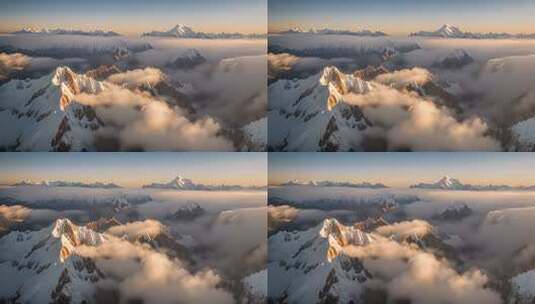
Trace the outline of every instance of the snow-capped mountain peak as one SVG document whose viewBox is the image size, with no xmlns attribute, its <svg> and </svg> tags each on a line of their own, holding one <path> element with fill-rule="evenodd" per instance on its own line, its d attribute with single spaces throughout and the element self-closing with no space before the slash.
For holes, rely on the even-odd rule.
<svg viewBox="0 0 535 304">
<path fill-rule="evenodd" d="M 166 33 L 168 33 L 176 36 L 177 37 L 188 36 L 195 32 L 192 29 L 192 28 L 182 24 L 177 24 L 171 29 Z"/>
<path fill-rule="evenodd" d="M 269 255 L 268 272 L 270 277 L 268 287 L 270 295 L 275 299 L 284 298 L 289 303 L 348 303 L 357 301 L 363 289 L 363 284 L 372 278 L 360 259 L 344 254 L 344 247 L 352 245 L 356 246 L 363 245 L 373 241 L 373 236 L 363 232 L 352 226 L 345 226 L 334 219 L 325 219 L 322 223 L 308 230 L 291 232 L 281 231 L 270 237 L 268 247 L 278 249 Z M 316 290 L 319 292 L 309 292 L 309 290 Z M 300 288 L 307 285 L 306 289 Z"/>
<path fill-rule="evenodd" d="M 59 219 L 52 225 L 52 229 L 50 235 L 54 238 L 59 239 L 61 243 L 60 257 L 60 261 L 63 262 L 71 255 L 76 247 L 81 245 L 94 246 L 100 245 L 105 239 L 103 235 L 85 227 L 75 225 L 68 219 Z"/>
<path fill-rule="evenodd" d="M 305 183 L 297 179 L 292 179 L 294 180 L 291 180 L 287 182 L 282 184 L 284 186 L 290 186 L 305 185 Z"/>
<path fill-rule="evenodd" d="M 2 107 L 8 111 L 2 112 L 2 120 L 13 122 L 13 127 L 18 128 L 0 141 L 4 147 L 14 145 L 8 150 L 59 151 L 80 150 L 88 148 L 92 140 L 92 134 L 103 124 L 96 116 L 95 108 L 76 102 L 76 96 L 82 93 L 96 94 L 107 88 L 107 84 L 74 72 L 69 67 L 59 66 L 51 73 L 38 79 L 18 80 L 12 80 L 0 87 L 0 98 L 3 102 Z"/>
<path fill-rule="evenodd" d="M 62 181 L 60 180 L 56 181 L 52 181 L 44 180 L 40 182 L 35 182 L 27 179 L 17 183 L 11 185 L 14 187 L 27 187 L 31 186 L 52 187 L 70 187 L 93 188 L 122 188 L 114 183 L 106 183 L 98 182 L 88 183 L 82 182 Z"/>
<path fill-rule="evenodd" d="M 465 33 L 461 31 L 458 27 L 448 24 L 443 24 L 438 30 L 434 31 L 420 31 L 415 33 L 411 33 L 410 36 L 436 37 L 449 38 L 460 38 L 465 36 Z"/>
<path fill-rule="evenodd" d="M 462 184 L 459 180 L 446 175 L 436 182 L 434 183 L 420 183 L 415 185 L 411 185 L 411 188 L 438 189 L 449 190 L 463 190 L 471 186 Z"/>
<path fill-rule="evenodd" d="M 387 34 L 383 32 L 379 31 L 371 31 L 366 29 L 354 31 L 355 30 L 348 30 L 324 28 L 320 28 L 312 27 L 307 30 L 305 30 L 299 27 L 294 27 L 287 30 L 279 32 L 281 34 L 307 34 L 330 35 L 340 35 L 363 36 L 369 36 L 374 37 L 387 36 Z"/>
<path fill-rule="evenodd" d="M 301 33 L 305 32 L 304 30 L 299 27 L 294 27 L 285 32 L 290 33 Z"/>
<path fill-rule="evenodd" d="M 84 75 L 78 74 L 74 72 L 67 66 L 61 66 L 56 68 L 51 75 L 50 82 L 53 86 L 59 88 L 60 93 L 59 106 L 62 111 L 65 111 L 66 107 L 70 104 L 75 95 L 82 93 L 97 93 L 103 90 L 105 86 L 103 82 L 100 82 Z"/>
<path fill-rule="evenodd" d="M 436 183 L 446 188 L 449 188 L 453 186 L 458 185 L 460 184 L 459 180 L 458 180 L 447 175 L 443 177 Z"/>
<path fill-rule="evenodd" d="M 191 179 L 185 178 L 180 175 L 177 175 L 169 184 L 174 186 L 178 189 L 190 189 L 195 185 Z"/>
<path fill-rule="evenodd" d="M 143 38 L 144 36 L 163 37 L 183 38 L 200 39 L 256 39 L 264 37 L 266 35 L 258 34 L 252 34 L 230 33 L 213 33 L 199 32 L 194 30 L 190 27 L 182 24 L 178 24 L 169 30 L 165 31 L 153 31 L 141 34 Z"/>
<path fill-rule="evenodd" d="M 355 75 L 344 73 L 334 66 L 328 66 L 318 73 L 305 79 L 289 80 L 280 80 L 270 85 L 268 94 L 270 101 L 269 121 L 275 124 L 287 125 L 278 132 L 268 132 L 270 146 L 274 150 L 281 150 L 292 151 L 296 150 L 323 151 L 347 151 L 358 145 L 362 138 L 362 131 L 370 127 L 371 123 L 365 118 L 363 113 L 358 106 L 345 102 L 346 95 L 355 94 L 363 94 L 376 88 L 372 82 L 366 81 Z"/>
<path fill-rule="evenodd" d="M 252 186 L 230 185 L 213 185 L 207 184 L 197 183 L 191 180 L 192 179 L 185 178 L 179 175 L 169 182 L 165 183 L 152 183 L 147 185 L 143 185 L 143 188 L 166 189 L 180 190 L 189 191 L 230 191 L 248 189 L 254 190 L 258 190 L 263 189 L 262 187 Z"/>
<path fill-rule="evenodd" d="M 370 234 L 362 231 L 354 227 L 345 226 L 340 223 L 334 218 L 328 218 L 323 221 L 319 234 L 322 237 L 328 239 L 329 247 L 327 253 L 327 259 L 330 263 L 336 258 L 341 251 L 343 251 L 343 247 L 350 245 L 357 246 L 362 246 L 370 243 L 374 241 L 374 237 Z"/>
<path fill-rule="evenodd" d="M 437 32 L 445 37 L 452 37 L 460 35 L 463 33 L 459 28 L 450 24 L 445 24 L 437 30 Z"/>
<path fill-rule="evenodd" d="M 14 299 L 18 302 L 25 303 L 90 303 L 98 281 L 105 277 L 91 258 L 81 256 L 77 252 L 79 246 L 96 246 L 106 241 L 104 236 L 85 227 L 75 225 L 69 219 L 58 219 L 51 225 L 38 231 L 14 231 L 0 238 L 0 273 L 2 273 L 0 294 L 0 298 L 6 300 Z"/>
<path fill-rule="evenodd" d="M 408 36 L 432 37 L 443 38 L 453 38 L 476 39 L 533 39 L 535 36 L 534 34 L 514 34 L 502 32 L 487 32 L 489 33 L 465 32 L 461 30 L 461 29 L 455 26 L 449 24 L 445 24 L 435 31 L 420 31 L 412 33 Z"/>
<path fill-rule="evenodd" d="M 319 82 L 322 86 L 327 86 L 330 94 L 327 101 L 327 108 L 330 112 L 343 98 L 343 96 L 349 93 L 364 94 L 372 89 L 372 84 L 354 76 L 341 73 L 335 66 L 330 66 L 323 69 Z"/>
<path fill-rule="evenodd" d="M 30 27 L 26 27 L 18 31 L 12 32 L 12 34 L 30 34 L 53 35 L 72 35 L 95 36 L 100 36 L 105 37 L 120 36 L 118 33 L 111 31 L 96 30 L 88 31 L 72 29 L 60 29 L 62 28 L 50 29 L 45 27 L 40 29 Z"/>
</svg>

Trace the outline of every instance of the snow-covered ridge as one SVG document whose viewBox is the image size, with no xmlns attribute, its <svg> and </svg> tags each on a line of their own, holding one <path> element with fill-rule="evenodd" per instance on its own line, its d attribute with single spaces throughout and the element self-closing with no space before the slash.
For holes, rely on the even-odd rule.
<svg viewBox="0 0 535 304">
<path fill-rule="evenodd" d="M 364 29 L 359 31 L 345 30 L 334 29 L 324 28 L 317 29 L 315 28 L 311 28 L 307 30 L 302 29 L 297 27 L 282 31 L 278 34 L 297 34 L 297 33 L 301 34 L 305 33 L 308 34 L 331 35 L 343 35 L 362 36 L 379 37 L 384 36 L 388 36 L 387 34 L 381 31 L 372 31 Z"/>
<path fill-rule="evenodd" d="M 535 300 L 535 270 L 530 270 L 523 273 L 521 273 L 515 276 L 510 280 L 511 285 L 511 289 L 510 303 L 525 304 L 533 303 Z"/>
<path fill-rule="evenodd" d="M 263 118 L 253 121 L 246 125 L 242 127 L 242 130 L 247 139 L 249 146 L 255 151 L 264 150 L 267 145 L 267 138 L 268 122 L 267 117 L 263 117 Z"/>
<path fill-rule="evenodd" d="M 12 34 L 30 34 L 53 35 L 71 35 L 94 36 L 101 36 L 105 37 L 120 36 L 118 33 L 111 31 L 95 30 L 91 31 L 87 31 L 72 29 L 59 29 L 61 28 L 53 29 L 44 28 L 40 29 L 28 28 L 24 28 L 18 31 L 12 32 Z"/>
<path fill-rule="evenodd" d="M 449 248 L 435 233 L 432 226 L 428 222 L 417 220 L 400 222 L 389 224 L 381 218 L 367 220 L 349 225 L 345 225 L 333 218 L 327 218 L 316 226 L 307 230 L 279 231 L 268 238 L 268 245 L 270 249 L 268 265 L 269 281 L 269 301 L 293 303 L 369 303 L 363 300 L 373 279 L 381 280 L 384 266 L 378 271 L 373 262 L 381 262 L 383 256 L 390 260 L 397 248 L 406 248 L 413 252 L 419 251 L 452 259 L 456 258 L 454 254 L 450 255 Z"/>
<path fill-rule="evenodd" d="M 515 150 L 522 151 L 535 151 L 535 117 L 533 117 L 528 119 L 521 121 L 515 124 L 510 128 L 512 137 L 514 142 L 513 146 Z"/>
<path fill-rule="evenodd" d="M 95 131 L 101 127 L 102 123 L 98 118 L 93 108 L 77 101 L 76 96 L 83 93 L 90 94 L 97 94 L 109 88 L 110 84 L 73 72 L 69 67 L 59 67 L 50 74 L 37 79 L 25 80 L 12 80 L 0 87 L 0 107 L 6 111 L 0 112 L 0 120 L 5 131 L 0 141 L 0 145 L 6 150 L 39 151 L 68 151 L 93 150 L 92 143 Z"/>
<path fill-rule="evenodd" d="M 375 242 L 375 236 L 354 227 L 342 225 L 336 219 L 328 218 L 314 227 L 305 231 L 295 231 L 291 232 L 281 231 L 271 236 L 268 241 L 270 252 L 268 266 L 269 279 L 268 292 L 270 299 L 277 299 L 284 298 L 290 303 L 325 303 L 325 299 L 338 299 L 335 303 L 349 303 L 358 299 L 364 288 L 364 283 L 371 279 L 371 275 L 359 259 L 346 255 L 344 251 L 346 247 L 360 247 Z"/>
<path fill-rule="evenodd" d="M 453 25 L 445 24 L 435 31 L 420 31 L 412 33 L 408 36 L 430 37 L 445 38 L 453 38 L 476 39 L 531 39 L 535 38 L 535 34 L 513 34 L 502 32 L 504 33 L 495 33 L 491 32 L 487 33 L 480 33 L 464 32 L 459 28 Z"/>
<path fill-rule="evenodd" d="M 355 246 L 363 246 L 368 244 L 374 242 L 375 238 L 372 234 L 364 232 L 352 226 L 347 226 L 343 225 L 333 218 L 329 218 L 324 220 L 319 231 L 320 236 L 328 240 L 329 247 L 327 253 L 327 260 L 331 262 L 343 251 L 343 247 L 350 245 Z"/>
<path fill-rule="evenodd" d="M 179 175 L 169 182 L 165 183 L 152 183 L 147 185 L 143 185 L 143 188 L 164 189 L 168 189 L 188 191 L 226 191 L 249 190 L 262 190 L 266 187 L 258 186 L 252 186 L 230 185 L 209 185 L 197 183 L 189 179 Z"/>
<path fill-rule="evenodd" d="M 14 231 L 0 238 L 0 266 L 0 285 L 0 299 L 7 300 L 15 298 L 22 303 L 54 303 L 67 301 L 71 303 L 93 302 L 92 296 L 96 290 L 96 284 L 105 277 L 100 271 L 93 260 L 79 255 L 78 251 L 80 247 L 91 247 L 98 246 L 108 241 L 108 237 L 82 226 L 78 226 L 67 219 L 58 219 L 50 226 L 38 231 L 28 231 L 24 232 Z"/>
<path fill-rule="evenodd" d="M 73 151 L 120 150 L 143 149 L 150 150 L 173 149 L 220 149 L 229 150 L 233 148 L 229 133 L 217 133 L 221 128 L 220 124 L 212 119 L 209 114 L 196 115 L 187 92 L 183 92 L 179 83 L 174 83 L 160 70 L 156 68 L 137 69 L 124 71 L 118 68 L 98 69 L 90 71 L 86 74 L 78 74 L 68 67 L 60 66 L 49 74 L 37 79 L 13 79 L 0 86 L 0 149 L 8 151 Z M 166 112 L 165 124 L 157 128 L 147 127 L 145 118 L 153 111 Z M 189 144 L 181 144 L 180 136 L 188 137 L 186 129 L 189 124 L 199 126 L 198 131 Z M 168 139 L 152 141 L 152 135 L 143 137 L 135 136 L 142 129 L 152 129 L 151 133 L 165 134 Z M 137 115 L 109 115 L 107 113 L 116 106 L 125 107 Z M 102 130 L 105 126 L 110 132 L 103 136 L 112 140 L 111 148 L 107 141 L 101 146 Z M 169 123 L 179 119 L 184 120 L 179 124 Z M 133 98 L 116 97 L 119 93 Z M 197 139 L 206 135 L 210 140 Z M 203 148 L 194 147 L 198 142 Z M 115 119 L 116 116 L 124 119 Z"/>
<path fill-rule="evenodd" d="M 182 24 L 178 24 L 170 29 L 166 31 L 156 31 L 146 32 L 141 35 L 143 37 L 165 37 L 197 39 L 263 39 L 267 36 L 264 34 L 253 34 L 231 33 L 212 33 L 198 32 L 194 30 L 190 27 Z"/>
<path fill-rule="evenodd" d="M 320 84 L 327 87 L 330 94 L 327 100 L 327 108 L 330 112 L 343 98 L 342 96 L 350 93 L 359 94 L 364 94 L 372 90 L 373 90 L 373 85 L 369 82 L 361 79 L 352 75 L 345 74 L 341 72 L 335 66 L 329 66 L 324 69 L 319 80 Z"/>
<path fill-rule="evenodd" d="M 381 183 L 376 183 L 362 182 L 358 183 L 354 182 L 348 182 L 326 181 L 311 181 L 305 182 L 297 180 L 291 180 L 281 184 L 281 186 L 301 186 L 324 187 L 339 187 L 362 188 L 366 188 L 379 189 L 388 188 L 387 186 Z"/>
<path fill-rule="evenodd" d="M 501 191 L 524 190 L 528 191 L 535 190 L 535 186 L 521 186 L 499 185 L 481 185 L 463 184 L 457 179 L 448 176 L 444 176 L 443 178 L 434 183 L 422 183 L 411 185 L 410 188 L 431 189 L 453 190 L 476 191 Z"/>
<path fill-rule="evenodd" d="M 55 187 L 71 187 L 94 188 L 101 188 L 105 189 L 118 188 L 122 188 L 119 185 L 112 183 L 93 182 L 93 183 L 76 182 L 62 181 L 46 181 L 36 182 L 29 180 L 25 180 L 11 185 L 16 187 L 27 186 L 32 186 Z"/>
<path fill-rule="evenodd" d="M 271 127 L 268 133 L 270 149 L 278 151 L 346 151 L 361 150 L 360 145 L 364 131 L 371 127 L 371 122 L 367 119 L 359 106 L 345 102 L 346 96 L 365 94 L 374 91 L 378 85 L 374 82 L 363 79 L 365 76 L 358 73 L 346 74 L 333 66 L 328 66 L 317 74 L 304 79 L 289 80 L 283 79 L 276 81 L 268 87 L 269 105 L 268 119 L 270 124 L 277 127 Z M 377 75 L 385 72 L 378 68 L 371 72 L 361 74 L 372 74 Z"/>
<path fill-rule="evenodd" d="M 248 303 L 255 304 L 266 303 L 268 294 L 268 275 L 267 268 L 258 272 L 251 274 L 243 279 L 242 283 L 244 287 L 244 295 L 242 299 L 242 303 Z"/>
<path fill-rule="evenodd" d="M 68 219 L 59 219 L 54 222 L 50 235 L 60 240 L 62 245 L 60 259 L 63 263 L 70 254 L 74 252 L 75 247 L 83 245 L 90 246 L 97 246 L 106 240 L 103 235 L 83 226 L 78 226 L 74 224 Z"/>
</svg>

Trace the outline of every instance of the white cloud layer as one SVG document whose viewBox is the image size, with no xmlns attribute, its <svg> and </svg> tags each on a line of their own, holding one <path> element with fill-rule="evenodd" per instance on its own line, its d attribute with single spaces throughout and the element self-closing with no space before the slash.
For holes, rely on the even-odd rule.
<svg viewBox="0 0 535 304">
<path fill-rule="evenodd" d="M 431 303 L 450 303 L 454 304 L 471 303 L 501 303 L 500 295 L 486 287 L 489 278 L 478 269 L 471 269 L 462 273 L 457 272 L 446 260 L 442 260 L 412 244 L 400 242 L 387 238 L 378 237 L 376 241 L 364 246 L 349 246 L 343 249 L 345 254 L 362 259 L 365 267 L 375 276 L 367 285 L 371 288 L 378 288 L 386 290 L 390 301 L 408 300 L 412 303 L 418 304 Z M 381 228 L 389 232 L 396 231 L 408 232 L 413 231 L 417 232 L 424 226 L 422 221 L 415 221 L 411 222 L 404 222 Z"/>
<path fill-rule="evenodd" d="M 180 261 L 172 260 L 165 255 L 141 245 L 135 245 L 127 241 L 111 237 L 108 241 L 97 247 L 86 246 L 77 248 L 77 254 L 95 259 L 98 267 L 111 278 L 106 282 L 119 289 L 121 301 L 125 302 L 133 300 L 140 299 L 147 303 L 193 303 L 219 303 L 223 304 L 234 303 L 231 294 L 217 287 L 221 280 L 219 276 L 209 269 L 193 274 L 183 267 Z"/>
</svg>

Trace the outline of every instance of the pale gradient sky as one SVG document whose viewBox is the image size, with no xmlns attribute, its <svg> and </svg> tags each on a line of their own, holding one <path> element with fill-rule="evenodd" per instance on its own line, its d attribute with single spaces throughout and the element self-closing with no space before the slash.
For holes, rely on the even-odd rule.
<svg viewBox="0 0 535 304">
<path fill-rule="evenodd" d="M 261 0 L 125 0 L 99 0 L 83 1 L 61 0 L 0 0 L 0 32 L 10 32 L 25 27 L 70 28 L 74 29 L 91 30 L 95 29 L 112 30 L 130 36 L 153 30 L 167 30 L 179 23 L 191 26 L 194 30 L 208 32 L 222 32 L 265 33 L 267 29 L 267 0 Z"/>
<path fill-rule="evenodd" d="M 383 183 L 392 187 L 405 187 L 420 182 L 434 182 L 446 174 L 459 179 L 464 183 L 483 184 L 535 185 L 535 153 L 468 153 L 463 152 L 445 153 L 414 153 L 269 153 L 269 185 L 276 185 L 295 178 L 304 181 L 316 180 L 345 181 Z"/>
<path fill-rule="evenodd" d="M 12 184 L 28 178 L 34 181 L 53 180 L 92 182 L 113 182 L 126 187 L 135 187 L 154 182 L 168 182 L 179 174 L 198 183 L 215 184 L 266 185 L 267 179 L 267 157 L 265 153 L 214 153 L 210 152 L 182 153 L 104 153 L 0 153 L 0 184 Z"/>
<path fill-rule="evenodd" d="M 403 35 L 420 30 L 436 30 L 443 24 L 447 23 L 459 26 L 461 30 L 475 32 L 486 32 L 535 33 L 535 1 L 531 0 L 334 0 L 330 1 L 318 0 L 270 0 L 268 5 L 269 17 L 269 32 L 275 32 L 297 26 L 304 28 L 321 27 L 356 30 L 361 29 L 380 30 L 392 35 Z"/>
</svg>

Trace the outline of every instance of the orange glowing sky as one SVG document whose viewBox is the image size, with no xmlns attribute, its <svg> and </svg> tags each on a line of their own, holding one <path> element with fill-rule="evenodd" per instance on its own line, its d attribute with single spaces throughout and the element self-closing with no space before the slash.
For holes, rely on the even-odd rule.
<svg viewBox="0 0 535 304">
<path fill-rule="evenodd" d="M 391 35 L 404 35 L 421 30 L 434 31 L 444 24 L 451 24 L 460 27 L 462 31 L 485 32 L 535 33 L 535 2 L 528 0 L 451 0 L 447 1 L 439 0 L 361 0 L 357 1 L 335 0 L 331 1 L 311 0 L 270 0 L 268 8 L 269 14 L 269 32 L 276 32 L 297 26 L 306 29 L 312 27 L 320 28 L 324 27 L 336 29 L 359 30 L 366 29 L 383 31 Z"/>
<path fill-rule="evenodd" d="M 90 182 L 112 182 L 127 187 L 136 187 L 154 182 L 168 182 L 178 175 L 191 179 L 197 183 L 209 184 L 258 185 L 266 185 L 267 179 L 267 156 L 263 153 L 213 153 L 203 152 L 185 153 L 0 153 L 0 184 L 11 184 L 27 179 L 38 182 L 44 180 L 52 181 L 56 180 Z"/>
<path fill-rule="evenodd" d="M 0 32 L 10 32 L 26 27 L 43 28 L 41 27 L 87 30 L 99 29 L 104 30 L 111 30 L 129 36 L 139 35 L 140 33 L 155 30 L 167 30 L 178 24 L 185 24 L 197 31 L 216 32 L 266 33 L 267 28 L 267 2 L 262 0 L 158 0 L 152 1 L 130 0 L 122 0 L 106 1 L 102 0 L 84 1 L 48 0 L 27 0 L 23 1 L 3 0 L 0 4 Z"/>
<path fill-rule="evenodd" d="M 271 153 L 269 161 L 269 185 L 276 185 L 294 179 L 304 181 L 317 180 L 344 181 L 382 183 L 392 187 L 407 187 L 412 184 L 423 182 L 434 182 L 446 175 L 457 178 L 463 183 L 476 184 L 507 184 L 512 186 L 525 185 L 535 185 L 535 173 L 532 169 L 535 165 L 535 153 L 467 153 L 463 152 L 445 153 L 413 153 Z"/>
</svg>

